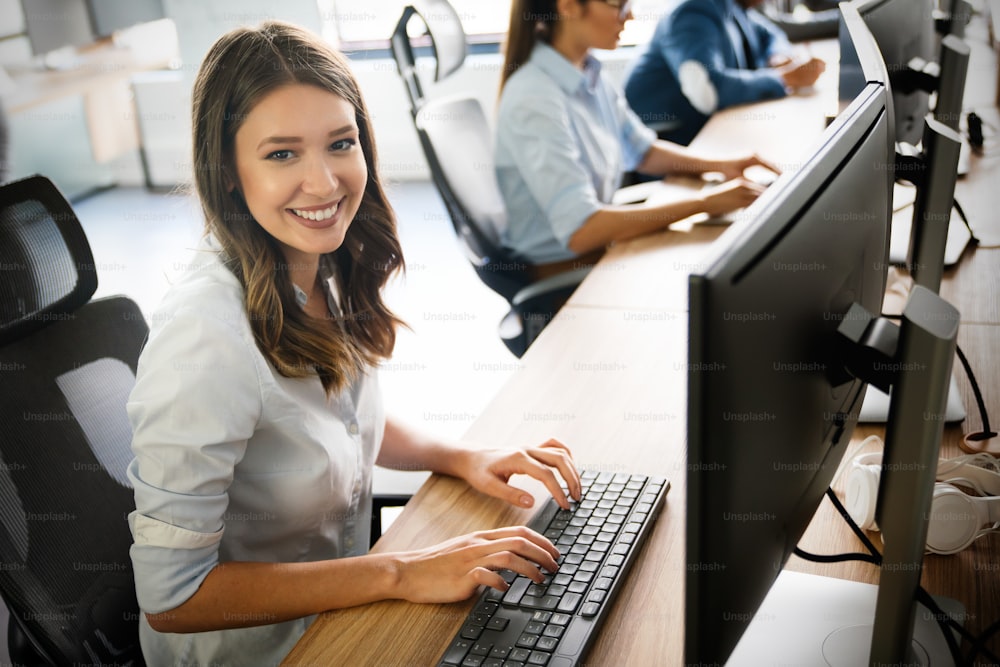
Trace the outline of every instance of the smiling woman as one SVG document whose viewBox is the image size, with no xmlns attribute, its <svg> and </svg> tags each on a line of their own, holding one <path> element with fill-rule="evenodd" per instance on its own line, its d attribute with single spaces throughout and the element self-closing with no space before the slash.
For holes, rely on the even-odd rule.
<svg viewBox="0 0 1000 667">
<path fill-rule="evenodd" d="M 345 58 L 312 34 L 286 23 L 268 22 L 257 28 L 240 28 L 221 37 L 209 51 L 196 79 L 193 101 L 195 185 L 206 223 L 206 241 L 175 281 L 153 319 L 128 405 L 135 457 L 127 471 L 137 505 L 129 517 L 143 654 L 148 665 L 271 665 L 279 663 L 319 612 L 387 599 L 445 603 L 466 598 L 484 584 L 504 591 L 509 586 L 496 570 L 509 569 L 541 582 L 543 569 L 556 571 L 558 552 L 547 538 L 521 526 L 481 531 L 413 552 L 369 554 L 374 465 L 458 476 L 479 491 L 526 508 L 534 498 L 507 482 L 513 475 L 526 474 L 541 480 L 563 508 L 580 495 L 580 481 L 567 447 L 556 441 L 505 450 L 476 447 L 427 437 L 384 415 L 376 368 L 392 352 L 398 321 L 383 302 L 382 287 L 403 264 L 395 217 L 380 183 L 368 111 Z"/>
</svg>

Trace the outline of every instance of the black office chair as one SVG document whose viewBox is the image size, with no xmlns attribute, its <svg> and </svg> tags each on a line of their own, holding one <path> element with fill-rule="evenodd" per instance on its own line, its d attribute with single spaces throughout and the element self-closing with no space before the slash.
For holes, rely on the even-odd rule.
<svg viewBox="0 0 1000 667">
<path fill-rule="evenodd" d="M 466 37 L 457 13 L 446 0 L 429 0 L 405 7 L 391 39 L 392 51 L 407 92 L 416 129 L 436 187 L 444 202 L 455 231 L 466 255 L 481 281 L 506 299 L 512 308 L 500 323 L 500 336 L 510 351 L 520 357 L 591 269 L 586 266 L 538 281 L 534 280 L 531 266 L 511 256 L 500 242 L 499 231 L 506 225 L 506 212 L 493 171 L 493 142 L 488 123 L 479 101 L 469 95 L 430 101 L 426 98 L 416 70 L 413 43 L 409 34 L 409 25 L 413 17 L 419 17 L 424 23 L 436 63 L 434 80 L 438 81 L 460 68 L 466 55 Z"/>
<path fill-rule="evenodd" d="M 90 301 L 97 285 L 94 260 L 82 228 L 68 203 L 48 179 L 36 176 L 0 187 L 0 415 L 2 422 L 0 460 L 0 592 L 10 612 L 8 646 L 14 664 L 94 664 L 143 665 L 138 638 L 138 612 L 129 549 L 132 541 L 126 518 L 135 501 L 124 471 L 131 459 L 131 429 L 124 409 L 148 327 L 137 305 L 123 296 Z"/>
</svg>

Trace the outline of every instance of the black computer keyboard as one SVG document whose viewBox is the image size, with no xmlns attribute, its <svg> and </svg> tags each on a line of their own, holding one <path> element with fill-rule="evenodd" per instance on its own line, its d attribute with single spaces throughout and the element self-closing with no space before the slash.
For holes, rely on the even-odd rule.
<svg viewBox="0 0 1000 667">
<path fill-rule="evenodd" d="M 527 525 L 550 539 L 560 551 L 558 572 L 546 574 L 542 585 L 510 571 L 500 572 L 511 587 L 504 593 L 490 587 L 484 591 L 442 657 L 438 666 L 487 667 L 515 667 L 541 665 L 568 667 L 582 659 L 595 637 L 643 542 L 660 511 L 670 484 L 664 478 L 585 471 L 581 473 L 583 493 L 580 503 L 572 502 L 569 510 L 561 510 L 551 497 Z"/>
</svg>

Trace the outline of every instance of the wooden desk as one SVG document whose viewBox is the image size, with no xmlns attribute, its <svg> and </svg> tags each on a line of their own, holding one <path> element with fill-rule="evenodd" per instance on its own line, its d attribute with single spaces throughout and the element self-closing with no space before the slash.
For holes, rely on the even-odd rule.
<svg viewBox="0 0 1000 667">
<path fill-rule="evenodd" d="M 658 523 L 587 662 L 597 665 L 678 665 L 683 645 L 678 632 L 683 619 L 685 439 L 686 317 L 672 313 L 648 313 L 640 318 L 620 309 L 567 308 L 548 326 L 522 361 L 524 370 L 513 377 L 467 434 L 469 438 L 490 445 L 537 442 L 553 436 L 572 444 L 578 466 L 605 471 L 637 470 L 667 476 L 673 485 Z M 439 658 L 471 608 L 470 601 L 447 605 L 415 605 L 390 601 L 321 616 L 285 661 L 289 665 L 431 665 Z M 532 514 L 483 497 L 455 480 L 433 476 L 375 547 L 376 552 L 428 546 L 465 532 L 526 521 Z M 541 486 L 525 480 L 540 501 L 545 495 Z M 630 611 L 644 609 L 641 620 Z"/>
<path fill-rule="evenodd" d="M 684 533 L 686 517 L 686 422 L 687 275 L 722 227 L 696 227 L 687 232 L 668 232 L 621 244 L 611 249 L 569 302 L 523 357 L 520 368 L 468 432 L 468 438 L 489 445 L 524 444 L 555 436 L 572 445 L 579 467 L 612 471 L 638 471 L 666 476 L 672 484 L 664 511 L 586 661 L 591 665 L 682 665 L 684 610 Z M 471 608 L 471 601 L 446 605 L 418 605 L 391 601 L 321 615 L 286 659 L 285 665 L 432 665 L 439 658 Z M 461 533 L 526 521 L 532 513 L 483 497 L 456 480 L 432 476 L 374 548 L 380 552 L 425 547 Z M 996 291 L 985 293 L 986 284 L 967 282 L 985 275 L 1000 276 L 1000 251 L 981 251 L 946 278 L 945 288 L 960 296 L 964 307 L 959 340 L 979 374 L 991 413 L 1000 416 L 1000 375 L 995 370 L 1000 343 L 1000 324 L 996 320 Z M 928 556 L 922 582 L 931 593 L 957 597 L 967 608 L 966 628 L 977 633 L 1000 616 L 1000 534 L 992 534 L 958 556 Z M 824 501 L 803 538 L 802 547 L 819 554 L 858 550 L 857 542 Z M 877 569 L 863 564 L 816 565 L 791 557 L 789 569 L 876 583 Z M 771 159 L 795 161 L 794 151 L 808 150 L 801 140 L 760 144 L 775 151 Z M 942 456 L 957 456 L 962 428 L 948 426 Z M 801 118 L 803 132 L 817 137 L 824 124 Z M 774 113 L 803 105 L 803 99 L 791 98 L 785 106 L 767 103 Z M 958 374 L 966 405 L 975 405 L 966 379 Z M 855 442 L 884 428 L 867 426 L 856 429 Z M 540 485 L 524 480 L 538 501 L 546 496 Z M 737 127 L 735 117 L 720 115 L 719 127 Z M 995 187 L 974 189 L 971 195 L 992 197 Z M 792 134 L 787 125 L 773 130 L 759 131 Z M 971 414 L 966 423 L 978 428 L 978 416 Z"/>
<path fill-rule="evenodd" d="M 76 66 L 66 70 L 13 69 L 11 73 L 13 88 L 4 99 L 5 111 L 11 115 L 28 113 L 51 102 L 79 95 L 83 98 L 93 158 L 97 163 L 104 163 L 139 147 L 140 141 L 130 82 L 131 76 L 138 72 L 168 67 L 173 58 L 172 54 L 152 49 L 148 55 L 141 56 L 128 49 L 116 48 L 109 43 L 101 43 L 82 53 Z"/>
</svg>

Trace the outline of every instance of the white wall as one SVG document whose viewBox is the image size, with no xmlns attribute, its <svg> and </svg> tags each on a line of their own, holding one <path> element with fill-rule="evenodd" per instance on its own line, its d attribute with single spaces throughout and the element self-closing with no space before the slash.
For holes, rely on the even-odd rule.
<svg viewBox="0 0 1000 667">
<path fill-rule="evenodd" d="M 186 65 L 181 71 L 141 76 L 136 79 L 136 97 L 150 171 L 156 185 L 173 185 L 176 181 L 190 179 L 190 84 L 185 74 L 189 69 Z M 367 60 L 356 58 L 351 62 L 372 117 L 383 177 L 391 181 L 429 180 L 429 171 L 414 130 L 404 87 L 391 58 Z M 492 124 L 494 117 L 502 58 L 501 54 L 476 54 L 468 56 L 464 65 L 447 79 L 439 83 L 424 85 L 425 96 L 432 97 L 461 93 L 476 95 Z M 623 80 L 625 67 L 635 51 L 629 47 L 614 51 L 598 53 L 610 78 L 619 83 Z M 416 67 L 424 81 L 429 82 L 433 75 L 433 60 L 419 59 Z M 181 43 L 185 42 L 182 25 L 178 25 Z"/>
</svg>

